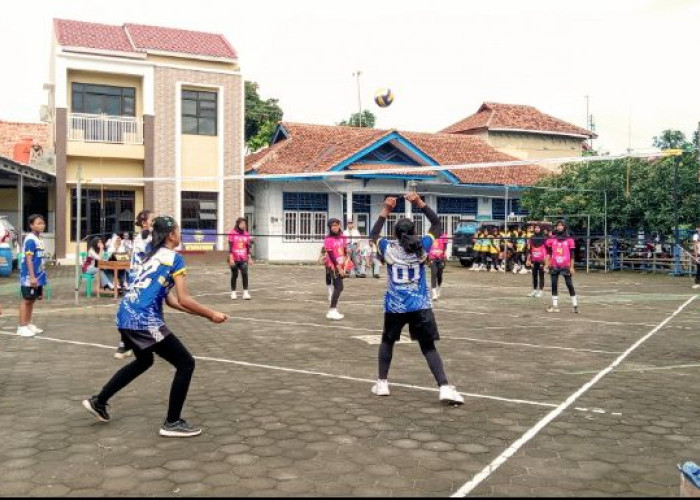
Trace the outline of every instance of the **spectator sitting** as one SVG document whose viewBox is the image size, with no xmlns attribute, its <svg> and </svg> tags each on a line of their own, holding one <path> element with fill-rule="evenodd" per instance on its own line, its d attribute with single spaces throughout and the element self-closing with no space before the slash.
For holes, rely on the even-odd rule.
<svg viewBox="0 0 700 500">
<path fill-rule="evenodd" d="M 82 268 L 83 273 L 93 275 L 97 273 L 98 269 L 97 265 L 99 261 L 103 259 L 104 255 L 104 244 L 101 238 L 95 236 L 90 242 L 86 259 L 83 263 Z M 104 270 L 100 270 L 100 276 L 102 288 L 111 290 L 115 289 L 113 283 L 109 276 Z"/>
</svg>

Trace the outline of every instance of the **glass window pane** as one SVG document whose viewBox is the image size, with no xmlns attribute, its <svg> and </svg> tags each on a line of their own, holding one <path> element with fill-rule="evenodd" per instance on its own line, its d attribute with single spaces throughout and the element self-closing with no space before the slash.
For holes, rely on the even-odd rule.
<svg viewBox="0 0 700 500">
<path fill-rule="evenodd" d="M 135 99 L 132 97 L 127 97 L 122 99 L 122 115 L 131 116 L 135 116 Z"/>
<path fill-rule="evenodd" d="M 185 115 L 196 116 L 197 107 L 197 103 L 193 100 L 183 99 L 182 102 L 182 114 Z"/>
<path fill-rule="evenodd" d="M 108 115 L 117 116 L 121 116 L 121 98 L 118 96 L 109 95 L 107 96 L 103 96 L 103 107 L 104 111 L 102 111 Z"/>
<path fill-rule="evenodd" d="M 98 114 L 103 113 L 102 100 L 101 96 L 93 94 L 86 94 L 84 99 L 83 108 L 83 113 Z"/>
<path fill-rule="evenodd" d="M 80 83 L 73 83 L 72 86 L 72 88 L 74 92 L 77 91 L 81 92 L 84 91 L 84 84 Z"/>
<path fill-rule="evenodd" d="M 72 112 L 77 113 L 83 113 L 83 96 L 82 92 L 78 92 L 74 90 L 72 96 Z"/>
<path fill-rule="evenodd" d="M 193 117 L 182 117 L 182 134 L 197 134 L 197 119 Z"/>
<path fill-rule="evenodd" d="M 216 117 L 216 110 L 202 109 L 200 107 L 200 111 L 198 116 L 201 118 L 210 118 L 215 119 Z"/>
<path fill-rule="evenodd" d="M 216 135 L 216 120 L 209 118 L 199 118 L 199 135 Z"/>
<path fill-rule="evenodd" d="M 131 97 L 135 97 L 135 88 L 131 87 L 127 87 L 122 89 L 122 95 L 124 96 Z"/>
<path fill-rule="evenodd" d="M 200 101 L 206 100 L 207 101 L 215 101 L 216 99 L 217 94 L 214 92 L 207 92 L 201 91 L 203 92 L 198 92 L 198 97 Z"/>
<path fill-rule="evenodd" d="M 200 101 L 200 110 L 206 110 L 204 109 L 211 110 L 216 110 L 217 105 L 215 101 Z"/>
<path fill-rule="evenodd" d="M 183 90 L 182 93 L 182 98 L 185 99 L 189 99 L 196 100 L 197 98 L 197 92 Z"/>
</svg>

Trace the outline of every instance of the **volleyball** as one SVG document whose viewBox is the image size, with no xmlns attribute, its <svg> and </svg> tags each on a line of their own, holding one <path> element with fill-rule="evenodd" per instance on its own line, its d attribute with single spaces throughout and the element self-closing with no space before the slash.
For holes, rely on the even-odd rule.
<svg viewBox="0 0 700 500">
<path fill-rule="evenodd" d="M 394 98 L 393 94 L 389 88 L 384 88 L 376 91 L 374 99 L 376 104 L 380 107 L 384 108 L 389 106 L 393 102 Z"/>
</svg>

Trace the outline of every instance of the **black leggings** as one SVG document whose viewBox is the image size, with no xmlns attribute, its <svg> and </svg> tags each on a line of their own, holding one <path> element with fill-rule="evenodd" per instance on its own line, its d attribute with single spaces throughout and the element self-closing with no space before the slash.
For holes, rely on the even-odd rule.
<svg viewBox="0 0 700 500">
<path fill-rule="evenodd" d="M 561 275 L 563 276 L 570 296 L 576 296 L 571 274 L 567 273 Z M 551 274 L 551 278 L 552 296 L 555 297 L 558 295 L 558 280 L 560 273 L 556 272 Z"/>
<path fill-rule="evenodd" d="M 231 270 L 231 290 L 234 291 L 236 290 L 236 286 L 239 270 L 239 268 L 241 273 L 242 279 L 243 289 L 248 291 L 248 263 L 245 261 L 235 261 L 233 265 L 230 266 Z"/>
<path fill-rule="evenodd" d="M 544 288 L 544 284 L 545 274 L 543 262 L 532 262 L 532 271 L 533 285 L 533 289 L 537 289 L 541 290 Z"/>
<path fill-rule="evenodd" d="M 175 335 L 171 333 L 161 341 L 146 349 L 140 349 L 125 336 L 123 336 L 126 347 L 134 350 L 135 360 L 124 366 L 113 375 L 97 396 L 99 402 L 105 404 L 114 395 L 151 367 L 154 360 L 153 356 L 154 352 L 174 366 L 176 371 L 171 387 L 167 418 L 168 423 L 175 422 L 181 418 L 181 413 L 188 391 L 195 365 L 194 358 Z"/>
<path fill-rule="evenodd" d="M 445 266 L 445 261 L 441 259 L 439 260 L 431 261 L 430 265 L 431 269 L 431 287 L 434 289 L 441 286 L 443 281 L 443 274 Z"/>
<path fill-rule="evenodd" d="M 443 366 L 441 358 L 436 349 L 433 339 L 422 339 L 418 340 L 420 348 L 436 381 L 438 386 L 447 385 L 448 381 Z M 387 379 L 393 355 L 394 341 L 383 339 L 379 347 L 378 365 L 379 379 Z"/>
<path fill-rule="evenodd" d="M 339 298 L 344 288 L 343 281 L 338 272 L 333 270 L 329 268 L 326 268 L 326 282 L 327 286 L 333 286 L 334 290 L 332 295 L 330 307 L 332 308 L 336 308 L 338 303 Z"/>
<path fill-rule="evenodd" d="M 695 283 L 696 284 L 700 284 L 700 261 L 697 261 L 696 264 Z"/>
</svg>

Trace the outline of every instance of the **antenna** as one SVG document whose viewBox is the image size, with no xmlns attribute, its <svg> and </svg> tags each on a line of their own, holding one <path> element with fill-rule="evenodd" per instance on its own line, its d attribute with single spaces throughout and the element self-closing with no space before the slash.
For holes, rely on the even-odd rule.
<svg viewBox="0 0 700 500">
<path fill-rule="evenodd" d="M 362 107 L 361 103 L 360 82 L 360 77 L 362 73 L 360 70 L 353 72 L 352 76 L 356 77 L 357 87 L 358 108 L 359 110 L 358 116 L 359 122 L 359 126 L 362 127 Z"/>
</svg>

